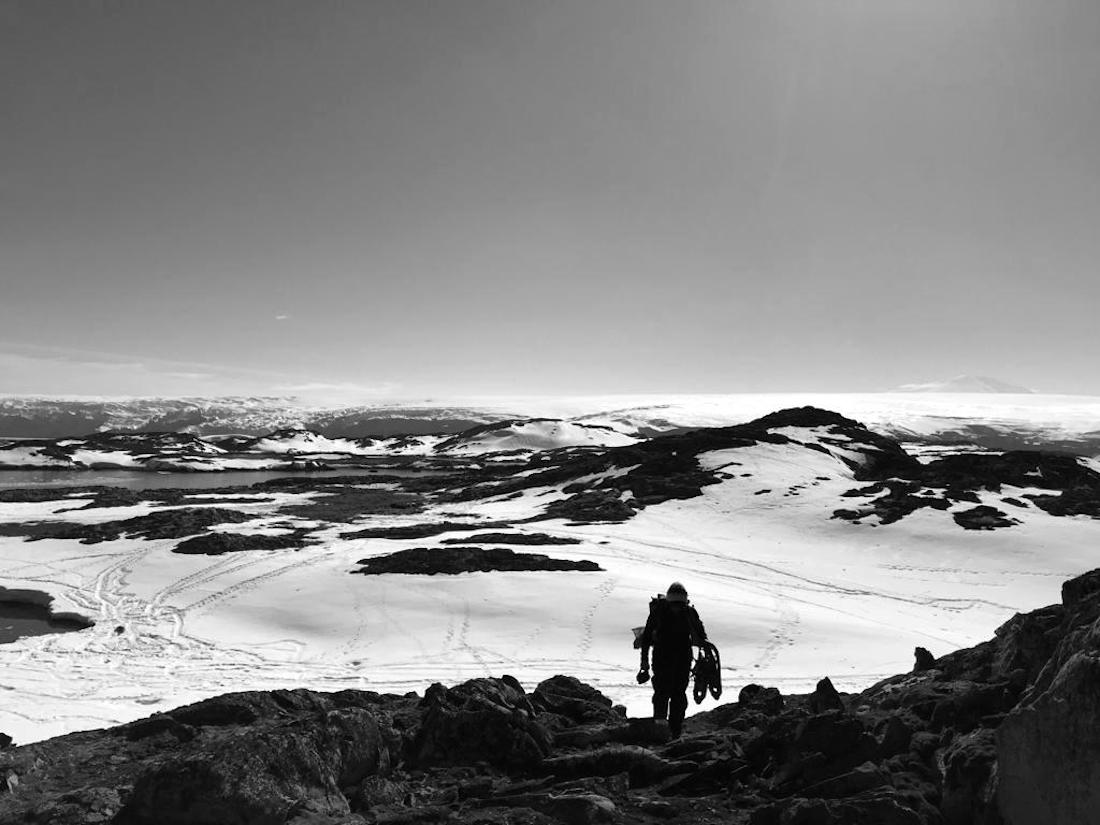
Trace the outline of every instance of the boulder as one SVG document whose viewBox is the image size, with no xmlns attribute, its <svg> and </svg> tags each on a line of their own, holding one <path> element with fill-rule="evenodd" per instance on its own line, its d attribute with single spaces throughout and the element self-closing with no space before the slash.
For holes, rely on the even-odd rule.
<svg viewBox="0 0 1100 825">
<path fill-rule="evenodd" d="M 1076 654 L 1069 658 L 1048 689 L 1029 704 L 1019 706 L 1010 713 L 996 732 L 996 748 L 999 778 L 997 800 L 1006 825 L 1044 825 L 1048 823 L 1081 823 L 1094 821 L 1100 806 L 1100 689 L 1100 654 L 1091 651 Z"/>
<path fill-rule="evenodd" d="M 918 673 L 932 669 L 935 664 L 935 658 L 926 648 L 918 646 L 914 649 L 915 660 L 913 672 Z"/>
<path fill-rule="evenodd" d="M 1069 609 L 1079 606 L 1088 599 L 1100 593 L 1100 570 L 1093 570 L 1064 582 L 1061 588 L 1062 604 Z"/>
<path fill-rule="evenodd" d="M 531 694 L 531 702 L 535 709 L 541 712 L 556 714 L 574 724 L 589 724 L 622 723 L 622 717 L 614 711 L 612 701 L 598 690 L 571 676 L 556 675 L 538 684 Z"/>
<path fill-rule="evenodd" d="M 788 789 L 810 785 L 846 772 L 875 756 L 878 749 L 878 743 L 859 719 L 836 709 L 807 718 L 799 723 L 787 747 L 782 767 L 773 780 L 773 787 Z"/>
<path fill-rule="evenodd" d="M 128 801 L 113 821 L 121 825 L 221 825 L 228 822 L 283 822 L 302 809 L 326 816 L 345 816 L 351 811 L 341 789 L 375 773 L 388 771 L 391 759 L 376 719 L 364 709 L 347 708 L 235 730 L 234 734 L 198 738 L 157 765 L 138 776 Z"/>
<path fill-rule="evenodd" d="M 987 672 L 978 671 L 969 673 L 967 678 L 1007 678 L 1010 673 L 1022 669 L 1024 673 L 1024 682 L 1031 683 L 1036 679 L 1064 637 L 1067 612 L 1061 605 L 1053 605 L 1025 614 L 1016 614 L 996 630 Z"/>
<path fill-rule="evenodd" d="M 888 716 L 882 724 L 879 739 L 878 753 L 881 758 L 888 758 L 897 754 L 908 752 L 916 725 L 910 724 L 907 718 L 908 714 L 896 713 Z"/>
<path fill-rule="evenodd" d="M 829 678 L 825 677 L 818 682 L 813 693 L 808 698 L 808 707 L 811 713 L 822 713 L 829 710 L 845 710 L 845 704 Z"/>
<path fill-rule="evenodd" d="M 738 697 L 738 704 L 746 708 L 752 708 L 770 714 L 780 713 L 784 706 L 784 700 L 779 690 L 773 687 L 766 687 L 756 684 L 749 684 L 742 688 Z"/>
<path fill-rule="evenodd" d="M 981 729 L 958 738 L 947 747 L 942 755 L 943 771 L 943 789 L 940 809 L 946 825 L 1001 825 L 1002 821 L 996 805 L 997 762 L 994 731 L 990 729 Z"/>
<path fill-rule="evenodd" d="M 507 769 L 530 767 L 540 762 L 551 751 L 552 739 L 550 732 L 535 719 L 531 704 L 517 681 L 506 679 L 474 679 L 449 689 L 437 683 L 429 688 L 422 703 L 425 709 L 422 721 L 410 746 L 409 761 L 419 767 L 465 765 L 483 762 Z"/>
</svg>

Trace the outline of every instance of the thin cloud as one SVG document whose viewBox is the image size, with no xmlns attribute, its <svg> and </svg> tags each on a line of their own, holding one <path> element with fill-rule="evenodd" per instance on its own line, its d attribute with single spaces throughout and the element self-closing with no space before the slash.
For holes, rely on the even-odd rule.
<svg viewBox="0 0 1100 825">
<path fill-rule="evenodd" d="M 289 319 L 292 317 L 288 314 L 282 314 L 274 316 L 274 320 L 279 321 L 284 321 Z"/>
<path fill-rule="evenodd" d="M 239 396 L 293 396 L 310 403 L 350 403 L 373 400 L 393 393 L 398 386 L 391 383 L 372 385 L 348 381 L 309 381 L 299 374 L 256 369 L 232 368 L 207 363 L 148 358 L 139 359 L 125 354 L 20 344 L 0 341 L 0 394 L 62 397 Z"/>
</svg>

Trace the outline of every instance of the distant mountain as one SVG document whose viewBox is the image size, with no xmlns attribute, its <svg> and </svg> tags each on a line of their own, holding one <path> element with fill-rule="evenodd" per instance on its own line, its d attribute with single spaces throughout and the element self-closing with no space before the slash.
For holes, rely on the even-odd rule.
<svg viewBox="0 0 1100 825">
<path fill-rule="evenodd" d="M 960 375 L 946 381 L 926 383 L 901 385 L 897 390 L 903 392 L 958 393 L 996 393 L 1031 394 L 1035 391 L 1028 388 L 985 376 Z"/>
<path fill-rule="evenodd" d="M 206 435 L 240 434 L 257 436 L 288 428 L 306 428 L 330 437 L 387 437 L 396 435 L 453 434 L 483 424 L 515 416 L 457 407 L 426 407 L 370 406 L 327 408 L 306 407 L 295 399 L 278 397 L 146 398 L 112 400 L 95 400 L 10 397 L 0 399 L 0 437 L 27 438 L 55 438 L 109 431 L 161 432 L 167 431 Z"/>
</svg>

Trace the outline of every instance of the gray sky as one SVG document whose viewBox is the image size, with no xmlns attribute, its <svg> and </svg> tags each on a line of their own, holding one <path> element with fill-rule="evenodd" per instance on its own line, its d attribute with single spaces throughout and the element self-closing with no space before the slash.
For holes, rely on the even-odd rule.
<svg viewBox="0 0 1100 825">
<path fill-rule="evenodd" d="M 1100 4 L 1074 0 L 721 0 L 360 0 L 210 0 L 0 1 L 0 393 L 178 394 L 292 391 L 399 397 L 429 394 L 865 390 L 981 372 L 1041 390 L 1100 394 L 1096 324 L 1100 290 Z"/>
</svg>

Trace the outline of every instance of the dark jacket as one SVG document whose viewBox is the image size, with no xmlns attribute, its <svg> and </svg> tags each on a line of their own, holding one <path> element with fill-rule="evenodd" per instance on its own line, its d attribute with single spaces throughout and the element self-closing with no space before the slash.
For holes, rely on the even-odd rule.
<svg viewBox="0 0 1100 825">
<path fill-rule="evenodd" d="M 672 664 L 690 663 L 692 658 L 692 645 L 699 645 L 707 639 L 705 628 L 695 608 L 689 604 L 669 601 L 663 598 L 658 598 L 651 601 L 649 616 L 640 638 L 643 661 L 648 658 L 650 647 L 654 649 L 653 656 L 655 668 L 664 662 Z"/>
</svg>

